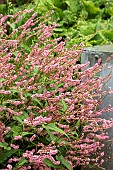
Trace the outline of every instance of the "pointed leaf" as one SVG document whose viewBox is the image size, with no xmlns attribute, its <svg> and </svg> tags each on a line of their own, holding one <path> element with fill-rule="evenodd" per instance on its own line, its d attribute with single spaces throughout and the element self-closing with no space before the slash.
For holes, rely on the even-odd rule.
<svg viewBox="0 0 113 170">
<path fill-rule="evenodd" d="M 12 149 L 7 151 L 5 148 L 4 150 L 0 156 L 0 163 L 2 163 L 12 156 L 12 155 L 18 151 L 20 150 L 18 150 Z"/>
<path fill-rule="evenodd" d="M 0 142 L 0 147 L 6 149 L 7 150 L 11 150 L 11 147 L 8 147 L 8 143 L 4 142 L 2 142 L 4 143 Z"/>
<path fill-rule="evenodd" d="M 29 162 L 23 157 L 21 159 L 16 165 L 14 169 L 15 170 L 18 168 L 16 167 L 22 167 L 25 163 Z"/>
<path fill-rule="evenodd" d="M 65 112 L 68 108 L 68 107 L 64 99 L 62 99 L 62 105 L 63 103 L 62 111 Z"/>
<path fill-rule="evenodd" d="M 66 167 L 67 167 L 68 170 L 72 170 L 70 163 L 66 160 L 65 159 L 62 155 L 58 156 L 57 155 L 57 159 Z"/>
<path fill-rule="evenodd" d="M 50 130 L 61 133 L 62 134 L 63 134 L 69 138 L 67 134 L 61 129 L 54 124 L 56 123 L 51 123 L 47 125 L 48 126 L 43 125 L 44 128 L 48 130 Z"/>
<path fill-rule="evenodd" d="M 48 167 L 58 168 L 62 168 L 62 166 L 61 165 L 57 165 L 52 162 L 52 161 L 47 158 L 46 159 L 45 157 L 44 162 Z"/>
</svg>

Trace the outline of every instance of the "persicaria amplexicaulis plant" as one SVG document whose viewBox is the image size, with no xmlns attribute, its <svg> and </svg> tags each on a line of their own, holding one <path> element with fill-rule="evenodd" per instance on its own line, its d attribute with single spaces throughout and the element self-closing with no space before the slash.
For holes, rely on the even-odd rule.
<svg viewBox="0 0 113 170">
<path fill-rule="evenodd" d="M 57 25 L 54 23 L 48 26 L 47 22 L 50 18 L 50 14 L 41 18 L 38 18 L 36 13 L 33 14 L 33 10 L 28 11 L 26 10 L 12 15 L 8 15 L 4 16 L 0 15 L 0 169 L 5 170 L 26 170 L 30 169 L 35 170 L 54 170 L 58 169 L 61 170 L 66 169 L 71 170 L 78 166 L 95 166 L 100 167 L 104 161 L 103 159 L 104 153 L 101 148 L 105 147 L 103 143 L 108 137 L 106 130 L 113 126 L 113 120 L 106 120 L 99 117 L 104 111 L 111 111 L 109 107 L 102 110 L 98 110 L 102 102 L 101 96 L 102 94 L 103 79 L 100 77 L 96 77 L 97 73 L 102 69 L 99 62 L 92 67 L 88 68 L 89 62 L 85 64 L 77 64 L 83 50 L 83 45 L 75 45 L 69 49 L 61 39 L 62 38 L 53 39 L 54 29 Z"/>
</svg>

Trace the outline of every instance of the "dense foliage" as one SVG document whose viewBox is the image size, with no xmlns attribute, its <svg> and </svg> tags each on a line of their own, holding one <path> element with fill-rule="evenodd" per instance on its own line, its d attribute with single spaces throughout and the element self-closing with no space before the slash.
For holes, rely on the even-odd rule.
<svg viewBox="0 0 113 170">
<path fill-rule="evenodd" d="M 7 5 L 4 4 L 0 5 L 0 11 L 3 13 L 11 14 L 15 12 L 26 8 L 30 9 L 34 8 L 34 11 L 38 13 L 39 16 L 45 16 L 43 15 L 51 9 L 55 11 L 53 15 L 52 16 L 52 21 L 56 21 L 59 17 L 59 20 L 57 21 L 58 25 L 58 26 L 55 30 L 54 38 L 61 36 L 65 39 L 70 39 L 69 44 L 69 45 L 78 44 L 81 42 L 85 42 L 85 46 L 97 45 L 101 44 L 112 43 L 113 41 L 113 0 L 31 0 L 25 1 L 29 3 L 27 3 L 23 4 L 23 1 L 14 1 L 17 3 L 12 5 L 10 0 L 7 1 Z"/>
<path fill-rule="evenodd" d="M 85 166 L 95 166 L 100 167 L 104 161 L 102 158 L 105 153 L 101 150 L 104 146 L 103 142 L 109 138 L 105 130 L 113 126 L 113 120 L 106 120 L 99 117 L 104 111 L 110 111 L 110 105 L 108 108 L 101 110 L 98 109 L 102 102 L 101 93 L 104 80 L 100 77 L 97 77 L 97 73 L 100 72 L 103 66 L 100 66 L 100 60 L 92 67 L 88 68 L 89 62 L 85 64 L 77 64 L 78 61 L 83 50 L 82 44 L 78 46 L 76 45 L 69 49 L 65 45 L 61 38 L 53 39 L 54 34 L 53 30 L 57 27 L 56 23 L 48 24 L 51 23 L 50 14 L 47 14 L 40 18 L 37 18 L 37 14 L 32 12 L 33 10 L 27 10 L 11 15 L 0 16 L 0 169 L 5 170 L 26 170 L 31 169 L 48 170 L 57 169 L 61 170 L 66 169 L 71 170 L 78 165 Z M 10 29 L 7 29 L 9 25 Z"/>
</svg>

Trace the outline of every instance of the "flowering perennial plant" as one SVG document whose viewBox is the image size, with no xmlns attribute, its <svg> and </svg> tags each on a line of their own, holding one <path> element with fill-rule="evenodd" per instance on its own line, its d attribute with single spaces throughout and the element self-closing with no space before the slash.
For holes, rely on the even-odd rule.
<svg viewBox="0 0 113 170">
<path fill-rule="evenodd" d="M 83 45 L 77 46 L 76 45 L 69 49 L 66 47 L 64 42 L 60 41 L 62 38 L 52 39 L 53 31 L 57 25 L 54 22 L 51 26 L 46 24 L 50 18 L 50 14 L 40 18 L 38 18 L 36 13 L 33 14 L 33 10 L 30 11 L 26 10 L 12 15 L 8 15 L 4 16 L 0 15 L 0 169 L 5 170 L 26 170 L 31 169 L 38 170 L 66 169 L 71 170 L 77 166 L 85 166 L 87 165 L 100 167 L 103 162 L 102 158 L 105 153 L 101 150 L 104 146 L 103 141 L 109 138 L 105 130 L 113 126 L 113 120 L 106 120 L 99 117 L 104 111 L 111 111 L 110 107 L 99 111 L 99 107 L 102 103 L 101 94 L 103 83 L 103 78 L 94 76 L 101 70 L 103 66 L 100 66 L 99 62 L 92 67 L 88 68 L 89 62 L 85 64 L 77 64 L 78 61 L 83 50 Z M 22 19 L 27 13 L 28 19 L 23 23 Z"/>
</svg>

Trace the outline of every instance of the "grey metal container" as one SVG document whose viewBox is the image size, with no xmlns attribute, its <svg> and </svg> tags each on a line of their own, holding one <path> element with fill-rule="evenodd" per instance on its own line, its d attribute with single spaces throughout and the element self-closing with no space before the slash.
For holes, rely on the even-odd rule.
<svg viewBox="0 0 113 170">
<path fill-rule="evenodd" d="M 113 44 L 110 45 L 106 45 L 91 47 L 85 49 L 81 56 L 81 61 L 82 63 L 86 63 L 86 62 L 90 61 L 90 63 L 89 67 L 93 66 L 97 62 L 100 57 L 102 61 L 102 63 L 106 63 L 106 59 L 113 54 Z M 105 158 L 104 156 L 105 164 L 104 162 L 103 166 L 105 169 L 106 170 L 113 170 L 113 144 L 111 144 L 107 141 L 106 142 L 106 146 L 104 151 L 105 153 Z M 113 89 L 113 68 L 109 68 L 109 70 L 106 65 L 99 74 L 100 74 L 99 76 L 103 78 L 107 76 L 110 72 L 112 76 L 112 77 L 104 86 L 103 90 L 107 90 L 109 86 L 110 87 Z M 108 105 L 109 103 L 113 108 L 113 94 L 109 94 L 103 101 L 101 108 L 106 108 Z M 101 117 L 110 120 L 108 119 L 113 118 L 113 112 L 108 112 L 110 113 L 104 113 Z M 109 135 L 109 139 L 112 140 L 113 140 L 113 128 L 112 128 L 108 130 Z M 113 57 L 110 61 L 109 66 L 112 67 L 113 67 Z M 108 157 L 112 157 L 111 159 Z M 113 143 L 113 141 L 111 142 Z"/>
</svg>

